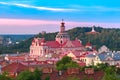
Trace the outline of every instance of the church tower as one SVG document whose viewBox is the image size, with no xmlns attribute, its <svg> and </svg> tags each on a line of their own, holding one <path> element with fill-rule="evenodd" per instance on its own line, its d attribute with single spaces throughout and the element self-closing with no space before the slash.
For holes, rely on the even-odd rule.
<svg viewBox="0 0 120 80">
<path fill-rule="evenodd" d="M 63 21 L 63 19 L 60 27 L 60 32 L 63 33 L 65 32 L 65 23 Z"/>
<path fill-rule="evenodd" d="M 63 21 L 63 19 L 60 27 L 60 31 L 56 36 L 56 41 L 60 43 L 58 44 L 62 44 L 61 45 L 68 41 L 69 39 L 70 41 L 70 38 L 68 34 L 67 33 L 66 31 L 65 33 L 65 23 Z"/>
</svg>

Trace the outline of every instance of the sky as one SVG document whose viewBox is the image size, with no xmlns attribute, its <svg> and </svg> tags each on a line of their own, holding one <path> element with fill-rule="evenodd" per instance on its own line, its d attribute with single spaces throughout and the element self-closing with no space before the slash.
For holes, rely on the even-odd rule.
<svg viewBox="0 0 120 80">
<path fill-rule="evenodd" d="M 42 31 L 50 32 L 54 32 L 59 31 L 60 23 L 63 18 L 66 26 L 66 29 L 69 29 L 80 26 L 83 27 L 90 27 L 94 25 L 99 26 L 106 28 L 119 28 L 120 26 L 120 0 L 0 0 L 0 34 L 36 34 Z"/>
</svg>

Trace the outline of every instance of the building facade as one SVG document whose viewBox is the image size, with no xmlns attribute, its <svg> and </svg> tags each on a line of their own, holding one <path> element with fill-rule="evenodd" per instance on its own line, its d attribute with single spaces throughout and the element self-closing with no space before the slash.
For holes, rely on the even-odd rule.
<svg viewBox="0 0 120 80">
<path fill-rule="evenodd" d="M 102 53 L 101 53 L 97 55 L 96 56 L 94 60 L 94 65 L 98 65 L 96 64 L 100 63 L 98 64 L 102 63 L 106 63 L 110 65 L 112 65 L 119 66 L 120 68 L 120 53 L 118 52 L 104 52 Z"/>
<path fill-rule="evenodd" d="M 28 56 L 33 57 L 51 57 L 52 54 L 59 54 L 69 51 L 83 50 L 84 48 L 80 40 L 77 39 L 72 41 L 70 40 L 70 36 L 68 34 L 65 30 L 65 24 L 63 21 L 61 24 L 59 33 L 56 35 L 55 41 L 47 41 L 43 38 L 34 38 L 30 47 L 30 55 Z"/>
</svg>

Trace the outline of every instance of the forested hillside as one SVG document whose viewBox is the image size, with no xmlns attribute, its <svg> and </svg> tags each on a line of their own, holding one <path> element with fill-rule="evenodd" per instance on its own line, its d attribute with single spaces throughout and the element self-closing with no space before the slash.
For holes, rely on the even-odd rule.
<svg viewBox="0 0 120 80">
<path fill-rule="evenodd" d="M 90 32 L 91 30 L 91 28 L 89 27 L 78 27 L 67 31 L 71 38 L 71 40 L 74 40 L 76 38 L 80 39 L 82 42 L 84 46 L 88 41 L 92 43 L 94 47 L 98 48 L 97 49 L 103 45 L 105 45 L 112 50 L 120 50 L 120 29 L 112 28 L 107 28 L 95 27 L 95 30 L 101 34 L 92 35 L 94 34 L 86 34 L 86 32 Z M 28 52 L 29 50 L 30 45 L 33 38 L 32 36 L 32 38 L 29 39 L 21 42 L 20 44 L 7 47 L 0 47 L 1 49 L 0 48 L 0 53 L 4 53 L 15 52 L 19 51 L 20 52 Z M 47 33 L 43 35 L 41 33 L 33 37 L 35 37 L 43 37 L 47 40 L 55 40 L 55 35 L 56 37 L 57 32 L 53 33 Z"/>
</svg>

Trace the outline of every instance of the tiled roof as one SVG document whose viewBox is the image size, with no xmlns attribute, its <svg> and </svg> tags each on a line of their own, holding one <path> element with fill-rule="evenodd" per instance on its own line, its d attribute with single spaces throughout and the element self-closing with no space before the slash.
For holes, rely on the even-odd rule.
<svg viewBox="0 0 120 80">
<path fill-rule="evenodd" d="M 53 48 L 59 48 L 60 46 L 60 44 L 56 41 L 48 41 L 46 42 L 47 46 L 49 46 Z"/>
<path fill-rule="evenodd" d="M 2 71 L 13 72 L 19 72 L 24 70 L 27 69 L 27 66 L 24 65 L 20 63 L 14 63 L 16 62 L 12 63 L 2 68 Z"/>
<path fill-rule="evenodd" d="M 114 60 L 120 60 L 120 53 L 116 53 L 108 52 L 103 52 L 105 53 L 98 54 L 98 56 L 100 59 L 101 60 L 105 60 L 108 56 L 112 58 Z"/>
<path fill-rule="evenodd" d="M 87 54 L 86 57 L 95 57 L 95 55 L 91 54 Z"/>
<path fill-rule="evenodd" d="M 115 53 L 113 59 L 116 60 L 120 60 L 120 53 Z"/>
<path fill-rule="evenodd" d="M 79 40 L 74 40 L 76 41 L 72 41 L 73 45 L 76 47 L 81 47 L 82 45 Z"/>
<path fill-rule="evenodd" d="M 85 45 L 88 46 L 92 46 L 90 42 L 89 42 Z"/>
<path fill-rule="evenodd" d="M 81 56 L 80 55 L 80 52 L 79 52 L 76 51 L 72 53 L 77 57 Z"/>
<path fill-rule="evenodd" d="M 60 56 L 60 54 L 58 54 L 54 53 L 53 55 L 52 53 L 52 58 L 59 58 Z"/>
<path fill-rule="evenodd" d="M 70 41 L 69 40 L 70 44 L 74 45 L 71 47 L 82 47 L 83 46 L 80 42 L 79 40 L 73 40 L 75 41 Z M 70 47 L 66 46 L 67 42 L 66 41 L 63 45 L 62 43 L 62 47 L 67 48 L 65 47 L 69 48 Z"/>
<path fill-rule="evenodd" d="M 68 41 L 63 43 L 62 46 L 59 42 L 55 41 L 45 41 L 45 39 L 41 38 L 40 39 L 38 38 L 39 39 L 35 38 L 32 42 L 32 46 L 36 45 L 35 41 L 36 42 L 40 45 L 38 46 L 44 45 L 41 43 L 45 43 L 45 45 L 51 47 L 52 48 L 56 48 L 65 47 L 65 45 L 66 45 Z M 73 41 L 69 41 L 73 44 L 71 45 L 74 45 L 74 47 L 81 47 L 82 45 L 79 40 L 75 40 Z"/>
<path fill-rule="evenodd" d="M 25 56 L 9 56 L 9 58 L 8 56 L 9 60 L 25 60 Z"/>
<path fill-rule="evenodd" d="M 44 68 L 49 67 L 54 68 L 54 65 L 50 64 L 41 64 L 39 65 L 28 65 L 31 67 L 37 67 Z"/>
<path fill-rule="evenodd" d="M 61 45 L 56 41 L 47 41 L 46 44 L 47 42 L 47 46 L 49 46 L 53 48 L 57 48 L 64 47 L 65 46 L 67 42 L 66 42 L 62 45 Z M 74 46 L 77 47 L 81 47 L 83 45 L 79 42 L 81 41 L 76 40 L 75 41 L 71 41 Z"/>
<path fill-rule="evenodd" d="M 109 55 L 106 53 L 100 53 L 102 54 L 98 54 L 99 59 L 102 61 L 106 59 Z"/>
</svg>

